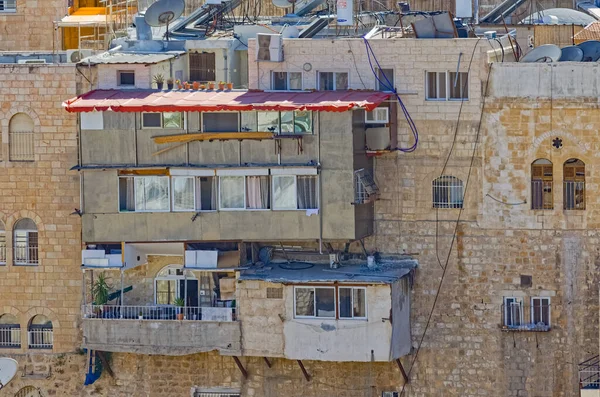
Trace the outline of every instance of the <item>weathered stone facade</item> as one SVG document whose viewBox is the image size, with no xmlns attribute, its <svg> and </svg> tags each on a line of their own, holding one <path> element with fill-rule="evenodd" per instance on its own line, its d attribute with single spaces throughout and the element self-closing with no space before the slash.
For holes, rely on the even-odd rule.
<svg viewBox="0 0 600 397">
<path fill-rule="evenodd" d="M 67 2 L 60 0 L 32 0 L 34 1 L 16 0 L 16 12 L 0 12 L 0 46 L 0 51 L 49 51 L 62 48 L 60 45 L 60 30 L 54 31 L 54 22 L 59 20 L 67 14 Z"/>
</svg>

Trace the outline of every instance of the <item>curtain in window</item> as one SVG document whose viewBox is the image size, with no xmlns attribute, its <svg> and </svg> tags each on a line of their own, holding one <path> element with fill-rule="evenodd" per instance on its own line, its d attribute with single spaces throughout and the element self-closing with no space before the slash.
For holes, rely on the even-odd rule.
<svg viewBox="0 0 600 397">
<path fill-rule="evenodd" d="M 348 73 L 336 73 L 335 77 L 336 81 L 336 85 L 335 89 L 338 90 L 347 90 L 348 88 Z"/>
<path fill-rule="evenodd" d="M 247 209 L 266 209 L 270 208 L 269 197 L 269 176 L 247 176 Z"/>
<path fill-rule="evenodd" d="M 317 194 L 317 176 L 297 176 L 297 191 L 298 209 L 318 209 Z"/>
<path fill-rule="evenodd" d="M 173 209 L 176 211 L 193 211 L 195 206 L 194 199 L 194 177 L 173 177 L 172 181 L 173 187 Z"/>
<path fill-rule="evenodd" d="M 220 178 L 220 203 L 222 209 L 244 209 L 244 203 L 245 191 L 244 187 L 245 177 L 241 176 L 224 176 Z"/>
<path fill-rule="evenodd" d="M 196 209 L 203 211 L 213 211 L 217 209 L 217 177 L 196 177 Z"/>
<path fill-rule="evenodd" d="M 336 317 L 335 308 L 335 290 L 332 288 L 315 288 L 316 312 L 316 317 Z"/>
<path fill-rule="evenodd" d="M 339 288 L 339 314 L 340 318 L 352 318 L 352 288 Z"/>
<path fill-rule="evenodd" d="M 357 317 L 362 318 L 366 317 L 366 290 L 361 288 L 354 288 L 353 291 L 353 317 Z"/>
<path fill-rule="evenodd" d="M 173 304 L 176 297 L 176 280 L 156 280 L 156 304 Z"/>
<path fill-rule="evenodd" d="M 332 72 L 320 72 L 319 75 L 319 89 L 322 90 L 333 90 L 334 88 L 334 73 Z"/>
<path fill-rule="evenodd" d="M 139 211 L 167 211 L 170 209 L 169 198 L 169 177 L 160 177 L 152 176 L 150 177 L 140 177 L 135 179 L 135 208 Z"/>
</svg>

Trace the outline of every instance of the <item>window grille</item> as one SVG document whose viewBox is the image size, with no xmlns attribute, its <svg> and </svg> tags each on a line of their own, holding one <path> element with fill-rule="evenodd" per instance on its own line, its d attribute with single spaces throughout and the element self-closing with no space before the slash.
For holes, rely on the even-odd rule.
<svg viewBox="0 0 600 397">
<path fill-rule="evenodd" d="M 531 191 L 532 199 L 531 208 L 535 210 L 540 209 L 553 209 L 553 165 L 549 160 L 539 159 L 532 164 L 531 173 Z"/>
<path fill-rule="evenodd" d="M 356 204 L 363 204 L 371 202 L 376 200 L 379 194 L 379 189 L 374 180 L 372 176 L 367 170 L 363 169 L 359 169 L 354 172 L 355 193 L 354 202 Z"/>
<path fill-rule="evenodd" d="M 433 193 L 433 208 L 463 208 L 463 181 L 453 176 L 441 176 L 432 182 Z"/>
<path fill-rule="evenodd" d="M 563 205 L 565 210 L 585 210 L 585 165 L 581 160 L 575 159 L 568 159 L 563 166 Z"/>
<path fill-rule="evenodd" d="M 16 12 L 16 0 L 0 0 L 0 12 Z"/>
<path fill-rule="evenodd" d="M 282 299 L 283 297 L 283 288 L 267 288 L 267 298 L 270 299 Z"/>
</svg>

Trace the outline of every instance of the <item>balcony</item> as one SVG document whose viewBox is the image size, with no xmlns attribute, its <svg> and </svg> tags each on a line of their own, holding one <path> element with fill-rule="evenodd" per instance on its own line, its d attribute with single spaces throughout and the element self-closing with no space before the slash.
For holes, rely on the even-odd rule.
<svg viewBox="0 0 600 397">
<path fill-rule="evenodd" d="M 583 397 L 600 397 L 600 360 L 598 355 L 579 364 L 579 374 L 580 396 Z"/>
<path fill-rule="evenodd" d="M 144 354 L 185 355 L 216 350 L 225 355 L 241 355 L 241 331 L 240 324 L 236 319 L 235 308 L 223 307 L 176 307 L 168 305 L 142 306 L 98 305 L 82 305 L 84 347 L 95 350 Z"/>
<path fill-rule="evenodd" d="M 19 324 L 2 324 L 0 327 L 0 348 L 21 348 L 21 330 Z"/>
</svg>

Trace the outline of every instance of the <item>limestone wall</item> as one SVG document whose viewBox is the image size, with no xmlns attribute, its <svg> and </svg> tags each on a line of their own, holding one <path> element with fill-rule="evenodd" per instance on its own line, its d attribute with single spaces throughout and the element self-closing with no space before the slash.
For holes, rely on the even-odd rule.
<svg viewBox="0 0 600 397">
<path fill-rule="evenodd" d="M 0 51 L 38 51 L 42 50 L 49 51 L 60 48 L 60 31 L 55 34 L 54 29 L 53 22 L 59 20 L 67 14 L 67 3 L 62 0 L 48 0 L 26 1 L 17 0 L 17 11 L 14 13 L 0 13 L 0 47 Z"/>
</svg>

